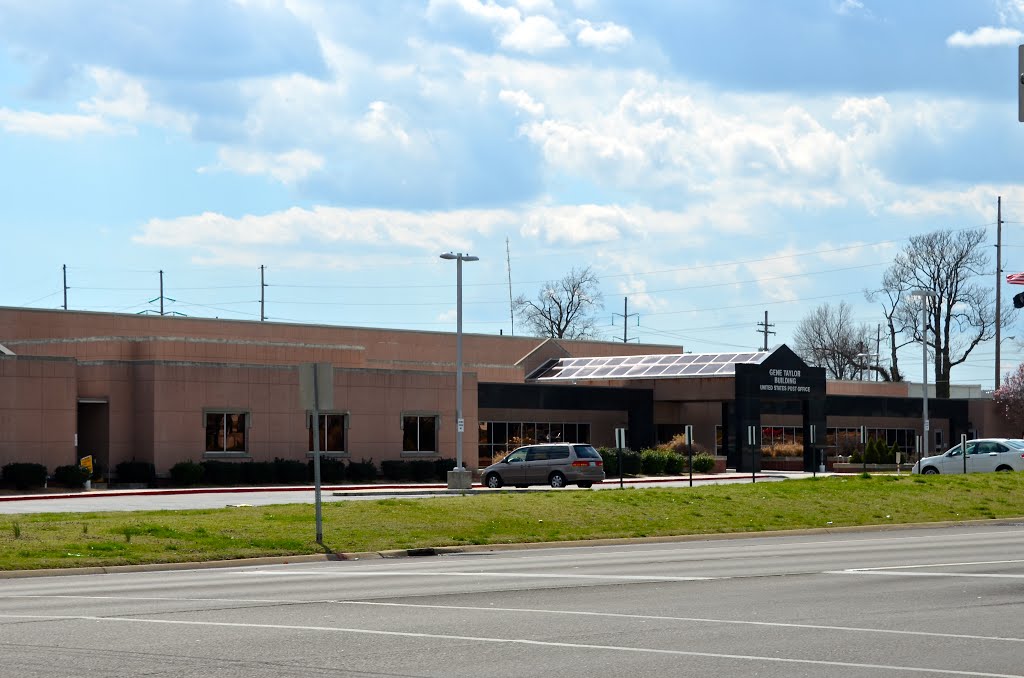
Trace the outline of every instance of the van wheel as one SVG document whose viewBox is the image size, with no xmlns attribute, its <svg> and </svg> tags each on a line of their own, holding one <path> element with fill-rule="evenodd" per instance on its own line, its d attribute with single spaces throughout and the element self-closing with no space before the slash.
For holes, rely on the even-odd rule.
<svg viewBox="0 0 1024 678">
<path fill-rule="evenodd" d="M 549 481 L 551 487 L 556 488 L 562 488 L 566 486 L 566 477 L 557 471 L 550 476 Z"/>
<path fill-rule="evenodd" d="M 937 469 L 933 467 L 926 467 L 923 472 L 923 474 L 930 475 L 939 473 Z"/>
<path fill-rule="evenodd" d="M 593 484 L 592 482 L 580 482 L 579 484 L 578 482 L 578 487 L 585 489 L 591 488 Z"/>
<path fill-rule="evenodd" d="M 502 487 L 503 483 L 501 477 L 496 473 L 490 473 L 486 478 L 486 486 L 490 488 L 496 489 Z"/>
<path fill-rule="evenodd" d="M 995 470 L 998 472 L 1012 472 L 1013 470 L 1014 469 L 1009 466 L 1004 465 L 999 467 Z"/>
</svg>

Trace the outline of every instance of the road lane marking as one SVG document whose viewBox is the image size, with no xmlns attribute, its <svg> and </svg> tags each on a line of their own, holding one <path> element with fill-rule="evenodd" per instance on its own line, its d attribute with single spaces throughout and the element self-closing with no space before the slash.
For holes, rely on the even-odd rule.
<svg viewBox="0 0 1024 678">
<path fill-rule="evenodd" d="M 998 574 L 976 573 L 954 573 L 946 572 L 942 573 L 922 572 L 904 572 L 888 570 L 886 571 L 881 571 L 866 569 L 852 569 L 848 570 L 825 571 L 826 574 L 864 575 L 883 576 L 906 577 L 922 577 L 971 578 L 1024 579 L 1024 574 Z"/>
<path fill-rule="evenodd" d="M 886 566 L 859 568 L 850 568 L 844 571 L 870 571 L 893 570 L 915 569 L 933 567 L 952 567 L 969 566 L 1024 563 L 1024 559 L 1014 559 L 1011 560 L 977 561 L 955 562 L 926 564 L 906 565 Z"/>
<path fill-rule="evenodd" d="M 324 569 L 320 570 L 299 570 L 275 571 L 259 570 L 242 572 L 241 574 L 252 576 L 325 576 L 350 577 L 458 577 L 564 579 L 582 579 L 651 582 L 674 582 L 707 581 L 719 578 L 711 577 L 623 575 L 575 574 L 553 573 L 549 574 L 505 572 L 471 572 L 457 571 L 443 572 L 402 570 L 398 571 L 343 571 Z"/>
<path fill-rule="evenodd" d="M 34 615 L 0 614 L 0 619 L 26 619 L 44 621 L 84 621 L 228 628 L 326 632 L 450 641 L 463 641 L 492 644 L 521 645 L 536 647 L 559 648 L 711 658 L 728 660 L 883 670 L 889 671 L 986 678 L 1024 678 L 1023 674 L 1012 674 L 881 664 L 790 658 L 771 656 L 747 655 L 650 648 L 572 643 L 523 639 L 483 637 L 391 631 L 342 627 L 290 625 L 155 619 L 132 617 L 106 617 L 71 615 Z"/>
<path fill-rule="evenodd" d="M 1024 643 L 1024 638 L 873 628 L 743 620 L 621 613 L 523 608 L 485 607 L 366 601 L 351 601 L 331 599 L 273 599 L 221 598 L 130 597 L 53 594 L 16 594 L 12 595 L 0 595 L 0 599 L 30 599 L 47 598 L 80 600 L 112 600 L 123 603 L 136 601 L 149 602 L 193 602 L 296 605 L 306 604 L 315 605 L 324 604 L 348 606 L 367 606 L 486 612 L 500 612 L 645 620 L 756 626 L 767 627 L 869 633 L 972 640 Z"/>
</svg>

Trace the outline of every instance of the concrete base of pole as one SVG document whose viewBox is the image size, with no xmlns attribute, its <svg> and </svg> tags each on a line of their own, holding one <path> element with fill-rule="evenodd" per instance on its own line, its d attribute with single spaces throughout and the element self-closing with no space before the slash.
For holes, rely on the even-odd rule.
<svg viewBox="0 0 1024 678">
<path fill-rule="evenodd" d="M 448 471 L 447 475 L 448 489 L 463 490 L 471 489 L 472 483 L 472 472 L 463 468 Z"/>
</svg>

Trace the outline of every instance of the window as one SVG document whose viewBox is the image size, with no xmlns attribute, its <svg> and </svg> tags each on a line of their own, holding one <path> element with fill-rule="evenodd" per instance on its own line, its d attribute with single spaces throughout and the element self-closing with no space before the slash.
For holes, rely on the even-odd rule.
<svg viewBox="0 0 1024 678">
<path fill-rule="evenodd" d="M 247 434 L 248 414 L 244 412 L 205 412 L 206 441 L 205 452 L 245 452 L 247 448 Z"/>
<path fill-rule="evenodd" d="M 590 423 L 560 422 L 505 422 L 481 421 L 479 425 L 478 448 L 478 463 L 481 468 L 503 459 L 508 452 L 522 446 L 540 442 L 567 442 L 590 443 Z"/>
<path fill-rule="evenodd" d="M 436 452 L 437 448 L 436 434 L 437 430 L 437 415 L 403 415 L 403 452 Z"/>
<path fill-rule="evenodd" d="M 338 453 L 347 451 L 346 443 L 348 423 L 348 413 L 321 413 L 318 417 L 318 434 L 321 452 Z M 312 415 L 307 416 L 308 440 L 308 450 L 314 452 L 312 424 Z"/>
</svg>

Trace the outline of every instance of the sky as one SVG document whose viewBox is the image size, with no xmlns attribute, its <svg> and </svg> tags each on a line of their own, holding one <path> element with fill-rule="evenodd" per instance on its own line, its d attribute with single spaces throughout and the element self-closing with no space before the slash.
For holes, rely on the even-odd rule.
<svg viewBox="0 0 1024 678">
<path fill-rule="evenodd" d="M 151 3 L 104 0 L 0 0 L 0 306 L 62 308 L 64 267 L 70 309 L 130 313 L 158 312 L 162 270 L 165 313 L 259 321 L 261 265 L 268 321 L 455 331 L 456 265 L 438 256 L 452 250 L 481 258 L 463 265 L 464 332 L 523 334 L 510 315 L 510 297 L 535 297 L 550 282 L 587 265 L 598 276 L 604 301 L 598 325 L 605 338 L 661 344 L 696 352 L 757 349 L 766 311 L 775 343 L 789 343 L 800 320 L 821 304 L 849 303 L 859 323 L 884 323 L 881 307 L 864 299 L 911 237 L 942 229 L 985 228 L 992 269 L 982 282 L 995 286 L 996 198 L 1002 196 L 1004 271 L 1024 271 L 1024 126 L 1017 121 L 1017 45 L 1024 43 L 1024 0 L 430 0 L 179 0 Z M 989 341 L 953 370 L 953 382 L 993 387 L 995 346 Z M 1024 325 L 1003 330 L 1001 374 L 1024 360 Z M 902 350 L 899 365 L 912 381 L 922 377 L 919 344 Z M 1004 300 L 1022 289 L 1004 285 Z"/>
</svg>

